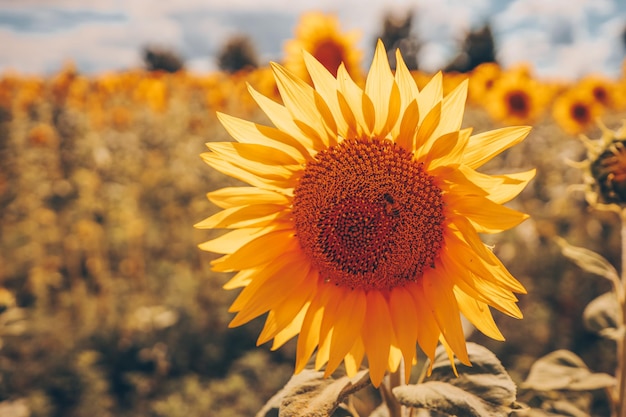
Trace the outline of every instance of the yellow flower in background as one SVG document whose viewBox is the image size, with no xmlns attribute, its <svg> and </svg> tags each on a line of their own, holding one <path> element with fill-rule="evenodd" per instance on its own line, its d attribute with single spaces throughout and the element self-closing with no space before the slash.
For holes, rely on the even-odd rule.
<svg viewBox="0 0 626 417">
<path fill-rule="evenodd" d="M 537 120 L 539 116 L 543 113 L 550 98 L 550 90 L 544 87 L 543 85 L 531 78 L 514 73 L 508 73 L 496 79 L 485 97 L 484 104 L 487 110 L 493 119 L 509 124 L 530 124 Z"/>
<path fill-rule="evenodd" d="M 437 74 L 420 92 L 398 51 L 395 76 L 391 71 L 383 44 L 379 42 L 363 90 L 355 83 L 341 64 L 335 77 L 309 53 L 303 54 L 314 88 L 280 65 L 271 64 L 284 105 L 276 103 L 251 88 L 250 92 L 275 127 L 264 126 L 223 114 L 217 115 L 226 129 L 238 142 L 207 143 L 210 151 L 201 156 L 214 169 L 245 182 L 250 186 L 225 188 L 208 193 L 208 198 L 223 210 L 195 225 L 205 229 L 226 228 L 232 231 L 200 245 L 201 249 L 225 255 L 212 262 L 213 270 L 238 273 L 223 287 L 227 289 L 243 288 L 229 311 L 237 313 L 230 325 L 236 327 L 268 312 L 258 344 L 272 340 L 274 350 L 298 334 L 296 372 L 303 370 L 316 349 L 315 368 L 330 374 L 343 362 L 349 375 L 355 374 L 366 356 L 372 382 L 378 387 L 387 371 L 396 371 L 403 357 L 408 380 L 418 344 L 431 360 L 440 341 L 451 356 L 469 364 L 460 317 L 461 313 L 486 335 L 499 340 L 504 339 L 491 316 L 489 305 L 513 317 L 521 318 L 514 293 L 525 293 L 524 289 L 480 239 L 479 233 L 498 233 L 520 224 L 527 215 L 501 205 L 517 196 L 534 176 L 534 171 L 491 176 L 475 170 L 504 150 L 523 140 L 530 130 L 526 127 L 510 127 L 471 136 L 471 129 L 461 129 L 467 90 L 467 80 L 444 98 L 441 73 Z"/>
<path fill-rule="evenodd" d="M 303 80 L 309 80 L 309 75 L 303 58 L 302 51 L 307 51 L 317 59 L 333 76 L 337 76 L 337 70 L 342 63 L 352 78 L 359 82 L 363 79 L 361 67 L 362 52 L 357 45 L 360 38 L 360 32 L 354 31 L 344 33 L 340 32 L 338 16 L 325 14 L 318 12 L 310 12 L 302 15 L 295 31 L 295 38 L 287 41 L 284 46 L 285 53 L 284 66 Z"/>
<path fill-rule="evenodd" d="M 481 104 L 486 101 L 486 97 L 493 87 L 495 83 L 501 74 L 501 67 L 496 63 L 489 62 L 487 63 L 483 63 L 476 67 L 470 74 L 469 80 L 468 99 L 473 103 Z"/>
<path fill-rule="evenodd" d="M 559 126 L 566 132 L 573 135 L 585 132 L 588 129 L 595 123 L 597 119 L 602 113 L 602 108 L 597 102 L 593 95 L 584 90 L 572 88 L 561 94 L 555 99 L 552 110 L 552 116 Z"/>
<path fill-rule="evenodd" d="M 582 79 L 573 88 L 581 90 L 593 97 L 597 104 L 606 109 L 610 109 L 617 108 L 619 99 L 618 90 L 618 84 L 605 77 L 598 75 L 588 75 Z"/>
</svg>

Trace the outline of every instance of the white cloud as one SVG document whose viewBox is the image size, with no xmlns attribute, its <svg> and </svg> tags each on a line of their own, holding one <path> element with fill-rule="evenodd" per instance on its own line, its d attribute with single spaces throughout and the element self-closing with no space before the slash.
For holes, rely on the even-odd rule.
<svg viewBox="0 0 626 417">
<path fill-rule="evenodd" d="M 263 57 L 277 59 L 284 41 L 293 34 L 293 28 L 300 14 L 313 9 L 309 1 L 260 0 L 89 0 L 0 0 L 0 13 L 20 13 L 25 16 L 43 10 L 61 11 L 64 18 L 78 12 L 91 11 L 110 14 L 114 18 L 104 21 L 82 20 L 83 24 L 63 25 L 57 21 L 55 30 L 38 34 L 19 27 L 0 26 L 0 70 L 10 67 L 29 72 L 47 72 L 57 69 L 68 59 L 73 59 L 87 70 L 115 69 L 141 65 L 140 48 L 151 42 L 182 51 L 190 60 L 188 66 L 199 69 L 211 68 L 209 54 L 215 51 L 230 35 L 243 31 L 255 34 L 255 44 L 263 46 L 258 52 Z M 626 9 L 620 0 L 514 0 L 501 12 L 491 18 L 499 50 L 499 58 L 504 65 L 511 65 L 521 60 L 533 62 L 545 73 L 559 72 L 575 75 L 581 71 L 604 69 L 624 56 L 618 40 L 626 17 Z M 400 15 L 409 10 L 415 12 L 414 27 L 425 44 L 420 56 L 420 64 L 426 69 L 437 69 L 446 63 L 454 53 L 456 42 L 462 39 L 467 31 L 484 21 L 500 0 L 376 0 L 366 4 L 361 0 L 316 0 L 314 9 L 337 14 L 343 31 L 358 29 L 363 33 L 360 46 L 365 51 L 367 64 L 385 12 L 393 11 Z M 245 20 L 226 19 L 238 15 L 248 14 Z M 280 27 L 273 21 L 271 16 L 280 17 Z M 255 22 L 255 13 L 266 20 Z M 53 12 L 51 21 L 47 25 L 55 25 Z M 236 27 L 242 22 L 250 27 Z M 568 44 L 570 33 L 573 44 Z"/>
</svg>

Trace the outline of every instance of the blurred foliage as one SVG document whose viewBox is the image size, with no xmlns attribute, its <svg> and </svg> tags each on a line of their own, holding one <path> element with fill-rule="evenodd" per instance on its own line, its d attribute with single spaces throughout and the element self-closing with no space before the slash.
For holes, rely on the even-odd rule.
<svg viewBox="0 0 626 417">
<path fill-rule="evenodd" d="M 497 63 L 496 59 L 495 44 L 491 28 L 488 23 L 479 29 L 473 30 L 466 34 L 461 46 L 461 50 L 455 58 L 445 67 L 444 71 L 457 72 L 470 72 L 481 64 L 488 63 Z"/>
<path fill-rule="evenodd" d="M 229 38 L 217 55 L 218 68 L 226 72 L 233 73 L 242 70 L 251 70 L 258 67 L 258 58 L 252 42 L 247 36 L 241 35 Z"/>
<path fill-rule="evenodd" d="M 383 25 L 382 32 L 378 37 L 383 43 L 388 53 L 388 57 L 391 67 L 395 68 L 396 59 L 395 54 L 397 49 L 399 49 L 406 64 L 409 70 L 418 70 L 418 55 L 421 44 L 415 33 L 413 26 L 413 14 L 410 10 L 402 17 L 395 16 L 391 13 L 386 14 L 383 20 Z"/>
<path fill-rule="evenodd" d="M 160 47 L 150 46 L 143 49 L 143 57 L 146 69 L 149 71 L 163 71 L 173 73 L 181 70 L 184 66 L 183 60 L 176 51 Z"/>
<path fill-rule="evenodd" d="M 216 209 L 205 198 L 206 191 L 240 183 L 205 167 L 199 157 L 204 142 L 230 140 L 215 118 L 216 110 L 266 123 L 248 94 L 246 84 L 277 100 L 276 89 L 268 67 L 231 75 L 220 71 L 203 75 L 135 70 L 87 77 L 70 65 L 52 76 L 43 78 L 4 73 L 0 78 L 0 290 L 0 414 L 10 416 L 218 416 L 253 415 L 292 376 L 294 352 L 293 342 L 276 352 L 254 345 L 262 324 L 260 320 L 242 328 L 228 329 L 231 316 L 227 311 L 237 293 L 221 290 L 229 276 L 210 272 L 211 256 L 195 246 L 211 237 L 192 226 Z M 531 214 L 532 218 L 508 233 L 484 237 L 529 292 L 519 301 L 526 318 L 520 321 L 495 314 L 507 342 L 499 343 L 475 333 L 472 339 L 494 351 L 516 382 L 523 381 L 536 358 L 558 349 L 572 349 L 596 372 L 611 372 L 614 367 L 613 345 L 586 330 L 581 319 L 585 304 L 608 290 L 608 284 L 592 278 L 564 258 L 551 238 L 556 235 L 596 251 L 618 265 L 620 242 L 615 219 L 608 213 L 590 213 L 582 195 L 569 193 L 569 185 L 581 182 L 581 174 L 564 160 L 580 160 L 584 147 L 551 116 L 550 107 L 558 95 L 589 88 L 581 83 L 559 84 L 535 80 L 549 93 L 533 120 L 534 128 L 527 140 L 490 162 L 485 168 L 493 173 L 538 168 L 537 178 L 511 205 Z M 470 96 L 464 126 L 472 126 L 477 133 L 505 125 L 505 119 L 494 119 L 484 106 L 502 78 L 516 70 L 533 80 L 532 73 L 524 69 L 478 68 L 466 75 L 444 74 L 446 93 L 470 76 Z M 604 80 L 614 100 L 608 105 L 596 104 L 606 125 L 615 126 L 624 114 L 624 80 Z M 431 75 L 414 71 L 414 78 L 421 87 Z M 359 403 L 374 409 L 378 399 L 362 398 Z M 580 126 L 578 132 L 595 132 L 593 124 Z"/>
</svg>

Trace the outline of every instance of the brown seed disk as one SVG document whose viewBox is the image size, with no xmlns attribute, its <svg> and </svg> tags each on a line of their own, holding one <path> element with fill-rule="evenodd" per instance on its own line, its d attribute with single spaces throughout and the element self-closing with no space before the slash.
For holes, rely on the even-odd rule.
<svg viewBox="0 0 626 417">
<path fill-rule="evenodd" d="M 426 267 L 433 267 L 442 246 L 444 222 L 444 204 L 441 190 L 436 184 L 434 178 L 425 171 L 422 163 L 416 161 L 412 153 L 388 140 L 372 138 L 346 140 L 317 154 L 314 160 L 308 163 L 294 192 L 293 215 L 296 233 L 303 250 L 326 281 L 353 288 L 382 290 L 404 285 L 419 278 Z"/>
</svg>

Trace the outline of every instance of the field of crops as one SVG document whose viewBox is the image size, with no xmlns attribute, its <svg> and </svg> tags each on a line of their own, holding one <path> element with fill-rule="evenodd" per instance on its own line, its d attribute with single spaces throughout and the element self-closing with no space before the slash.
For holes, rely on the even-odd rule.
<svg viewBox="0 0 626 417">
<path fill-rule="evenodd" d="M 209 262 L 217 256 L 198 250 L 197 245 L 217 235 L 192 226 L 218 209 L 205 198 L 207 192 L 238 182 L 207 167 L 199 157 L 207 142 L 231 140 L 215 116 L 217 111 L 268 124 L 247 91 L 247 82 L 264 95 L 280 100 L 269 68 L 205 74 L 138 70 L 85 76 L 70 65 L 51 77 L 33 77 L 10 73 L 0 75 L 0 340 L 0 414 L 4 416 L 168 416 L 251 416 L 293 375 L 294 341 L 274 353 L 265 345 L 256 348 L 256 340 L 263 323 L 258 319 L 246 326 L 229 330 L 229 307 L 238 292 L 221 289 L 231 275 L 211 272 Z M 537 176 L 511 205 L 532 217 L 509 232 L 486 238 L 502 261 L 529 291 L 519 299 L 524 320 L 494 315 L 507 341 L 494 342 L 476 332 L 469 338 L 493 350 L 516 382 L 523 381 L 535 359 L 561 347 L 575 351 L 593 371 L 612 373 L 615 368 L 614 344 L 584 329 L 581 319 L 585 304 L 610 288 L 609 282 L 585 272 L 562 256 L 552 237 L 558 236 L 602 254 L 619 266 L 621 246 L 617 215 L 591 210 L 575 184 L 583 183 L 581 171 L 567 162 L 584 159 L 586 151 L 578 135 L 601 136 L 597 120 L 616 130 L 626 115 L 626 74 L 616 81 L 597 76 L 567 82 L 537 79 L 530 67 L 501 68 L 488 62 L 467 73 L 447 72 L 443 75 L 445 92 L 469 77 L 469 97 L 463 125 L 473 127 L 476 133 L 508 125 L 533 125 L 527 140 L 487 164 L 485 173 L 514 172 L 537 167 Z M 602 395 L 593 394 L 584 406 L 590 414 L 606 412 Z M 362 400 L 361 409 L 372 408 L 378 400 L 375 394 Z M 419 87 L 433 75 L 412 71 Z M 532 395 L 520 390 L 518 398 L 532 402 Z"/>
</svg>

